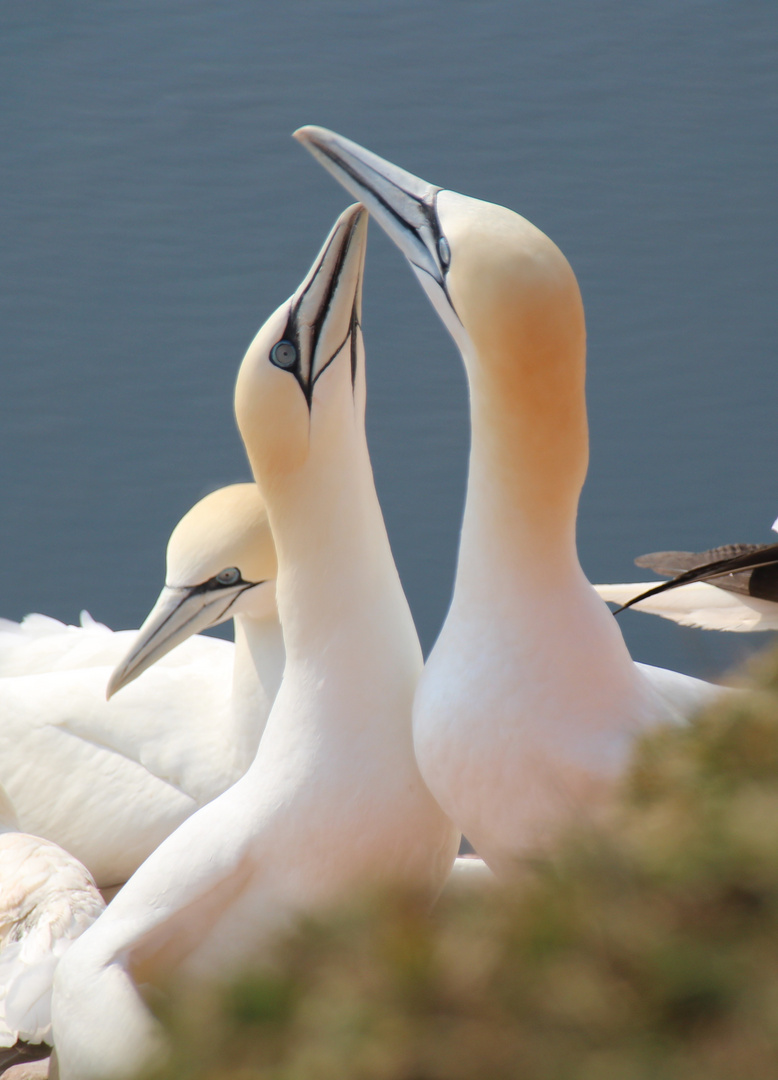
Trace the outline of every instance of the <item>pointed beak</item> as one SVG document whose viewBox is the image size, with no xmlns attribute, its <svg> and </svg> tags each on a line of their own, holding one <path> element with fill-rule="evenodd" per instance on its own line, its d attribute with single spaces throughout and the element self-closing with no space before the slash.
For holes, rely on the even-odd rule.
<svg viewBox="0 0 778 1080">
<path fill-rule="evenodd" d="M 307 126 L 297 130 L 294 135 L 352 196 L 358 198 L 418 271 L 432 278 L 445 291 L 445 273 L 449 256 L 446 239 L 441 234 L 435 205 L 438 188 L 374 154 L 342 136 L 321 127 Z"/>
<path fill-rule="evenodd" d="M 297 356 L 293 371 L 310 407 L 315 382 L 332 361 L 349 345 L 352 358 L 352 381 L 355 374 L 354 352 L 357 329 L 361 322 L 362 282 L 366 249 L 368 214 L 360 204 L 347 209 L 340 215 L 306 277 L 290 301 L 290 314 L 284 336 L 295 343 Z"/>
<path fill-rule="evenodd" d="M 175 647 L 189 637 L 229 619 L 232 615 L 233 604 L 241 593 L 252 586 L 244 582 L 234 587 L 206 590 L 199 586 L 174 588 L 165 586 L 141 628 L 128 654 L 112 673 L 106 687 L 106 698 L 110 699 L 117 691 L 131 682 Z"/>
</svg>

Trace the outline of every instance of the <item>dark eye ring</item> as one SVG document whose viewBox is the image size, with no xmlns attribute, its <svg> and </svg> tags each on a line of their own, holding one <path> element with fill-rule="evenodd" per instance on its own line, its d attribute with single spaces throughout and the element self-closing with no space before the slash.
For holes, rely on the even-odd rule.
<svg viewBox="0 0 778 1080">
<path fill-rule="evenodd" d="M 449 245 L 447 239 L 442 235 L 438 240 L 438 252 L 441 263 L 444 269 L 448 268 L 451 258 Z"/>
<path fill-rule="evenodd" d="M 235 567 L 231 567 L 224 570 L 217 574 L 215 578 L 216 582 L 220 585 L 228 586 L 236 584 L 241 578 L 240 570 Z"/>
<path fill-rule="evenodd" d="M 270 359 L 273 364 L 283 369 L 289 369 L 297 362 L 297 349 L 294 343 L 287 340 L 281 340 L 274 345 L 270 353 Z"/>
</svg>

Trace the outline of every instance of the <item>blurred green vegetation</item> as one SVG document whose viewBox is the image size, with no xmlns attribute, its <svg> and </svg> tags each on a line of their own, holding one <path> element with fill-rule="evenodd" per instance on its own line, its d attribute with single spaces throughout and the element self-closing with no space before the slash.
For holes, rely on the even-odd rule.
<svg viewBox="0 0 778 1080">
<path fill-rule="evenodd" d="M 174 1059 L 164 1076 L 185 1080 L 511 1080 L 775 1080 L 778 1076 L 778 652 L 751 667 L 748 694 L 708 711 L 687 727 L 660 730 L 640 743 L 612 820 L 598 829 L 577 827 L 562 837 L 552 857 L 511 887 L 472 886 L 444 898 L 431 917 L 412 896 L 366 897 L 324 921 L 308 921 L 280 946 L 275 967 L 249 971 L 228 989 L 189 989 L 179 996 L 168 1019 L 175 1041 Z"/>
</svg>

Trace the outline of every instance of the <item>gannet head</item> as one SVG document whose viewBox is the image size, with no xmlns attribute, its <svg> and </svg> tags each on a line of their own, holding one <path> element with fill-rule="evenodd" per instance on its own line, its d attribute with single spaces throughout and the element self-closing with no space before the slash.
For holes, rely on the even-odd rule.
<svg viewBox="0 0 778 1080">
<path fill-rule="evenodd" d="M 588 465 L 588 435 L 585 401 L 585 321 L 579 288 L 571 267 L 557 246 L 530 222 L 509 209 L 435 187 L 332 132 L 316 127 L 303 127 L 294 135 L 349 192 L 357 196 L 406 256 L 432 304 L 462 352 L 470 386 L 472 440 L 468 507 L 482 505 L 485 496 L 501 507 L 493 522 L 507 545 L 521 530 L 535 557 L 539 549 L 558 552 L 557 540 L 573 551 L 576 507 Z M 487 521 L 485 512 L 465 513 L 463 551 L 470 521 Z M 484 536 L 479 533 L 467 549 L 476 551 Z M 505 512 L 509 499 L 515 509 L 511 517 Z"/>
<path fill-rule="evenodd" d="M 176 526 L 168 542 L 166 583 L 127 655 L 112 674 L 107 687 L 108 698 L 130 682 L 186 638 L 244 612 L 260 619 L 275 613 L 276 554 L 264 504 L 255 483 L 241 483 L 219 489 L 199 501 Z"/>
<path fill-rule="evenodd" d="M 361 289 L 366 245 L 367 212 L 358 204 L 345 210 L 339 217 L 301 286 L 262 326 L 245 355 L 237 379 L 235 395 L 236 417 L 256 479 L 270 502 L 271 491 L 287 491 L 291 477 L 319 456 L 312 452 L 314 447 L 335 446 L 347 426 L 354 431 L 360 426 L 348 420 L 364 412 L 364 356 L 361 329 Z M 320 474 L 322 484 L 333 470 Z"/>
<path fill-rule="evenodd" d="M 501 379 L 525 376 L 540 363 L 574 359 L 578 367 L 583 365 L 585 342 L 583 309 L 575 275 L 561 251 L 543 232 L 512 210 L 434 186 L 325 128 L 305 126 L 294 135 L 352 195 L 357 196 L 405 255 L 437 312 L 462 352 L 471 379 L 489 368 L 500 370 Z"/>
</svg>

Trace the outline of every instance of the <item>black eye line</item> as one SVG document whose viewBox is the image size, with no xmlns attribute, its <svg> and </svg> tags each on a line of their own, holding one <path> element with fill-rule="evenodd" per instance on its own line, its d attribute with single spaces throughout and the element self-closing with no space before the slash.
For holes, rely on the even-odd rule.
<svg viewBox="0 0 778 1080">
<path fill-rule="evenodd" d="M 296 354 L 295 360 L 293 364 L 287 367 L 282 367 L 274 362 L 271 357 L 271 362 L 281 370 L 288 372 L 294 375 L 301 387 L 303 386 L 301 374 L 301 348 L 300 337 L 297 328 L 295 317 L 295 312 L 294 307 L 290 310 L 290 314 L 282 336 L 276 344 L 277 345 L 284 341 L 290 342 L 294 345 Z"/>
<path fill-rule="evenodd" d="M 229 585 L 218 582 L 217 579 L 218 575 L 200 584 L 189 586 L 178 586 L 177 588 L 186 589 L 189 595 L 200 595 L 207 592 L 217 591 L 221 589 L 234 588 L 238 586 L 248 588 L 252 588 L 267 583 L 268 579 L 263 579 L 259 581 L 246 581 L 241 575 L 238 580 Z"/>
<path fill-rule="evenodd" d="M 220 617 L 224 616 L 236 602 L 238 598 L 246 592 L 255 587 L 262 584 L 265 584 L 268 579 L 257 582 L 244 582 L 241 578 L 241 583 L 245 586 L 233 595 L 230 599 L 229 602 L 222 611 Z"/>
<path fill-rule="evenodd" d="M 419 207 L 432 233 L 435 246 L 434 257 L 440 268 L 441 277 L 437 278 L 427 270 L 425 271 L 443 290 L 450 305 L 456 313 L 446 285 L 446 277 L 451 263 L 444 267 L 439 254 L 439 241 L 445 237 L 440 227 L 436 204 L 438 195 L 443 188 L 433 187 L 431 202 L 408 191 L 364 162 L 364 167 L 370 170 L 384 182 L 388 183 L 405 196 L 414 200 Z M 374 188 L 368 188 L 371 194 L 404 229 L 413 231 L 422 245 L 426 248 L 418 230 L 412 225 Z M 317 148 L 334 162 L 338 168 L 343 170 L 362 188 L 367 187 L 363 179 L 344 161 L 335 155 L 329 148 L 317 143 Z"/>
<path fill-rule="evenodd" d="M 355 328 L 361 327 L 358 319 L 356 315 L 356 298 L 355 298 L 348 329 L 343 339 L 328 360 L 319 370 L 314 377 L 312 384 L 312 389 L 319 378 L 327 369 L 341 352 L 349 339 L 351 344 L 350 353 L 352 388 L 354 388 L 356 375 L 356 339 Z"/>
<path fill-rule="evenodd" d="M 298 355 L 293 366 L 283 369 L 294 374 L 306 400 L 310 414 L 312 407 L 313 389 L 316 381 L 340 352 L 348 339 L 351 329 L 347 333 L 339 346 L 313 378 L 306 381 L 302 375 L 300 338 L 297 326 L 297 320 L 300 306 L 320 270 L 334 240 L 334 236 L 309 274 L 309 283 L 292 306 L 282 340 L 294 341 Z M 332 298 L 339 282 L 346 256 L 356 224 L 356 219 L 350 226 L 348 237 L 342 245 L 334 271 L 330 278 L 328 289 L 315 318 L 311 323 L 310 351 L 313 359 L 323 326 L 330 309 Z M 352 358 L 352 386 L 354 379 Z"/>
<path fill-rule="evenodd" d="M 463 325 L 449 294 L 445 282 L 441 283 L 438 278 L 427 269 L 414 261 L 409 259 L 409 261 L 414 268 L 430 277 L 441 288 L 454 315 L 460 325 Z"/>
<path fill-rule="evenodd" d="M 433 187 L 433 202 L 432 206 L 420 197 L 409 192 L 368 164 L 363 162 L 364 166 L 381 179 L 384 183 L 388 183 L 405 196 L 411 198 L 418 204 L 431 227 L 435 237 L 436 245 L 441 234 L 434 203 L 441 188 Z M 356 173 L 350 165 L 337 156 L 326 146 L 316 143 L 317 148 L 334 162 L 337 167 L 347 173 L 362 188 L 367 187 L 363 178 Z M 405 228 L 418 232 L 375 188 L 368 188 L 371 194 L 397 222 Z"/>
<path fill-rule="evenodd" d="M 424 205 L 425 214 L 428 214 L 428 218 L 435 242 L 436 254 L 437 261 L 441 268 L 442 275 L 440 279 L 434 279 L 442 290 L 452 310 L 460 322 L 457 312 L 449 293 L 447 283 L 447 277 L 451 264 L 451 248 L 441 228 L 437 211 L 437 201 L 441 188 L 437 188 L 434 193 L 432 206 Z M 447 264 L 444 268 L 440 254 L 440 240 L 445 240 L 449 256 Z"/>
<path fill-rule="evenodd" d="M 214 586 L 215 577 L 208 581 L 194 586 L 183 586 L 173 587 L 186 590 L 187 595 L 182 598 L 173 611 L 171 611 L 157 629 L 154 635 L 155 639 L 170 621 L 180 610 L 183 605 L 194 596 L 215 591 L 219 588 L 226 588 L 226 586 Z M 245 582 L 241 576 L 240 583 L 243 587 L 231 597 L 229 603 L 222 611 L 222 615 L 235 603 L 239 596 L 249 589 L 265 583 L 268 579 L 258 582 Z M 179 631 L 196 619 L 199 615 L 199 611 L 191 615 L 189 619 L 178 629 Z"/>
<path fill-rule="evenodd" d="M 352 395 L 355 389 L 358 358 L 357 347 L 357 330 L 361 331 L 361 324 L 357 312 L 356 296 L 352 310 L 350 338 L 350 357 L 351 369 Z"/>
<path fill-rule="evenodd" d="M 218 581 L 218 574 L 204 582 L 193 586 L 183 586 L 189 590 L 190 595 L 201 595 L 207 593 L 229 588 L 234 588 L 240 586 L 251 586 L 257 583 L 246 582 L 239 570 L 239 576 L 235 581 L 229 584 Z"/>
</svg>

